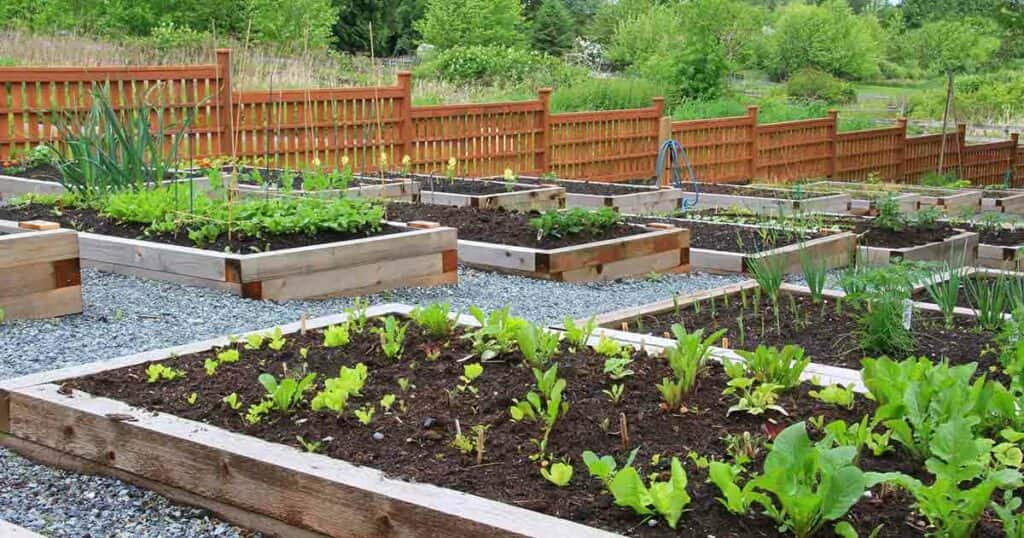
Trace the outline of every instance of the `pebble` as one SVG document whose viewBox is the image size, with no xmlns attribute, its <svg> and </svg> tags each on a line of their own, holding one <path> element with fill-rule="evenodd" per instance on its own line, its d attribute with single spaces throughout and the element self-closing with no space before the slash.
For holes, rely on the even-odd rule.
<svg viewBox="0 0 1024 538">
<path fill-rule="evenodd" d="M 0 379 L 99 360 L 297 321 L 304 313 L 310 318 L 338 313 L 353 304 L 351 298 L 281 303 L 245 300 L 226 292 L 178 285 L 85 269 L 82 273 L 85 308 L 83 314 L 43 321 L 9 321 L 0 325 Z M 178 506 L 160 496 L 113 479 L 69 473 L 30 462 L 0 448 L 0 518 L 51 537 L 103 536 L 108 537 L 185 538 L 214 536 L 235 537 L 253 535 L 214 518 L 203 510 Z M 459 268 L 460 284 L 442 287 L 396 290 L 367 297 L 371 304 L 389 303 L 424 304 L 441 301 L 450 303 L 454 311 L 466 313 L 472 304 L 486 311 L 512 304 L 514 314 L 542 324 L 560 323 L 566 316 L 577 318 L 665 299 L 676 293 L 693 292 L 738 282 L 741 277 L 700 274 L 673 275 L 603 283 L 566 284 Z M 426 419 L 423 425 L 429 435 L 436 419 Z M 372 437 L 380 442 L 385 435 L 375 431 Z"/>
</svg>

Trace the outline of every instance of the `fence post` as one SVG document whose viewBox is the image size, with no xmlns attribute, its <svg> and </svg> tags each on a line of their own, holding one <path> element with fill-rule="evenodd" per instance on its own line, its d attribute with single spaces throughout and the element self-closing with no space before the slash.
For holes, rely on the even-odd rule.
<svg viewBox="0 0 1024 538">
<path fill-rule="evenodd" d="M 1018 178 L 1016 176 L 1017 154 L 1019 150 L 1018 146 L 1019 144 L 1019 133 L 1011 133 L 1010 135 L 1009 162 L 1008 161 L 1010 176 L 1009 186 L 1014 186 Z"/>
<path fill-rule="evenodd" d="M 838 127 L 838 109 L 830 109 L 828 112 L 828 118 L 831 123 L 831 128 L 829 144 L 830 158 L 827 173 L 827 177 L 832 178 L 836 175 L 837 165 Z"/>
<path fill-rule="evenodd" d="M 399 137 L 402 154 L 398 159 L 402 159 L 407 155 L 411 158 L 414 165 L 417 164 L 417 156 L 415 155 L 414 124 L 412 114 L 412 100 L 411 93 L 412 87 L 411 72 L 407 71 L 401 71 L 397 73 L 397 86 L 402 92 L 400 116 Z"/>
<path fill-rule="evenodd" d="M 747 107 L 749 122 L 749 145 L 750 151 L 748 179 L 753 180 L 756 174 L 757 169 L 758 151 L 758 106 L 751 105 Z"/>
<path fill-rule="evenodd" d="M 661 147 L 666 141 L 673 140 L 672 124 L 673 122 L 672 118 L 668 116 L 662 116 L 659 120 L 659 130 L 657 150 L 660 152 Z M 657 166 L 657 157 L 655 157 L 654 172 L 658 186 L 663 188 L 668 187 L 668 176 L 665 169 L 659 170 Z"/>
<path fill-rule="evenodd" d="M 901 131 L 901 133 L 896 151 L 898 158 L 896 165 L 896 177 L 892 180 L 902 184 L 907 181 L 906 158 L 906 145 L 908 120 L 904 116 L 897 119 L 896 125 Z"/>
<path fill-rule="evenodd" d="M 666 141 L 672 139 L 671 126 L 671 118 L 664 117 L 665 101 L 663 97 L 654 97 L 652 100 L 652 107 L 656 118 L 655 127 L 655 134 L 657 146 L 656 151 L 660 151 L 661 145 Z M 656 179 L 663 173 L 657 169 L 657 158 L 655 158 L 652 168 Z M 666 120 L 668 120 L 666 130 Z"/>
<path fill-rule="evenodd" d="M 541 107 L 541 111 L 538 117 L 538 123 L 539 135 L 536 143 L 537 151 L 536 165 L 540 176 L 551 172 L 551 150 L 552 146 L 550 120 L 550 100 L 552 88 L 542 88 L 538 90 L 538 97 Z"/>
<path fill-rule="evenodd" d="M 216 49 L 216 60 L 218 84 L 217 91 L 219 113 L 218 120 L 220 133 L 219 150 L 220 154 L 233 157 L 236 155 L 234 146 L 235 138 L 233 100 L 233 89 L 231 79 L 231 49 Z"/>
</svg>

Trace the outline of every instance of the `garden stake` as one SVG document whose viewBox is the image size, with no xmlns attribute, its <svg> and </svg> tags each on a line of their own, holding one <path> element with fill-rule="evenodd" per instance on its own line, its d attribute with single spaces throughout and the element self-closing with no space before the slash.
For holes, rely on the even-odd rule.
<svg viewBox="0 0 1024 538">
<path fill-rule="evenodd" d="M 630 446 L 627 419 L 624 412 L 620 414 L 619 418 L 620 432 L 620 437 L 622 442 L 622 446 L 624 451 L 628 451 Z"/>
</svg>

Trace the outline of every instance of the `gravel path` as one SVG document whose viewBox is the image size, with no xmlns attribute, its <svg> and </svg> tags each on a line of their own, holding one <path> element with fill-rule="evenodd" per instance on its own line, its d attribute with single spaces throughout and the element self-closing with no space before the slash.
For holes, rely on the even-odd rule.
<svg viewBox="0 0 1024 538">
<path fill-rule="evenodd" d="M 276 303 L 244 300 L 221 292 L 86 270 L 83 274 L 85 313 L 47 321 L 14 321 L 0 325 L 0 379 L 190 342 L 197 340 L 296 321 L 305 312 L 310 318 L 340 312 L 352 303 L 349 299 Z M 31 463 L 0 448 L 0 518 L 48 536 L 173 537 L 246 536 L 250 533 L 214 519 L 203 511 L 176 505 L 159 496 L 113 479 L 67 473 Z M 596 284 L 564 284 L 462 269 L 458 286 L 402 290 L 370 296 L 371 303 L 395 302 L 419 304 L 441 301 L 451 302 L 454 310 L 465 312 L 470 304 L 488 310 L 512 304 L 514 314 L 545 324 L 559 323 L 566 315 L 581 317 L 667 298 L 673 293 L 697 291 L 736 282 L 739 278 L 703 274 L 679 275 Z"/>
</svg>

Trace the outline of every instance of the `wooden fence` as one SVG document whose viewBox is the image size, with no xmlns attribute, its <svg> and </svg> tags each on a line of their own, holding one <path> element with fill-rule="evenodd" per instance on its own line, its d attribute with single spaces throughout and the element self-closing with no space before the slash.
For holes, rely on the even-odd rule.
<svg viewBox="0 0 1024 538">
<path fill-rule="evenodd" d="M 127 110 L 143 96 L 148 95 L 171 132 L 180 131 L 187 111 L 195 111 L 182 159 L 222 156 L 286 167 L 337 167 L 345 157 L 356 171 L 403 167 L 402 158 L 408 155 L 412 171 L 443 174 L 451 157 L 457 159 L 457 174 L 471 176 L 500 175 L 506 168 L 522 174 L 614 181 L 653 178 L 655 162 L 660 142 L 673 138 L 685 148 L 700 180 L 716 182 L 768 181 L 785 182 L 808 178 L 864 179 L 873 175 L 889 181 L 914 181 L 937 168 L 944 135 L 906 136 L 906 121 L 887 128 L 839 133 L 836 112 L 824 118 L 759 125 L 757 107 L 750 107 L 745 116 L 676 122 L 664 117 L 664 101 L 657 97 L 649 107 L 638 109 L 550 114 L 550 90 L 540 90 L 536 99 L 524 102 L 457 105 L 412 106 L 410 73 L 399 73 L 397 85 L 363 88 L 238 91 L 232 90 L 230 50 L 218 50 L 215 64 L 184 66 L 68 68 L 0 68 L 0 160 L 57 138 L 56 118 L 83 113 L 90 104 L 90 89 L 101 84 L 109 85 L 112 101 L 121 110 Z M 1011 171 L 1016 185 L 1024 184 L 1024 153 L 1015 134 L 1010 141 L 968 145 L 963 127 L 947 135 L 943 168 L 977 184 L 1001 184 Z"/>
</svg>

